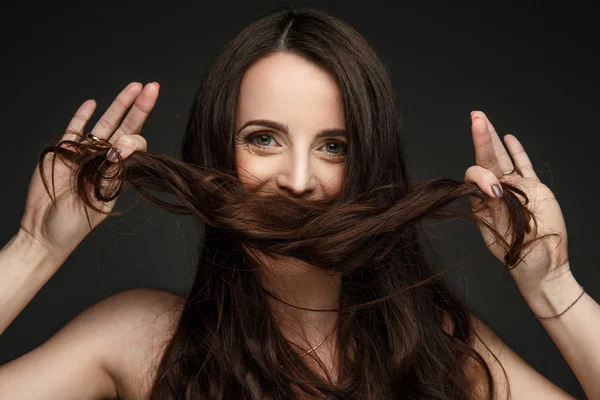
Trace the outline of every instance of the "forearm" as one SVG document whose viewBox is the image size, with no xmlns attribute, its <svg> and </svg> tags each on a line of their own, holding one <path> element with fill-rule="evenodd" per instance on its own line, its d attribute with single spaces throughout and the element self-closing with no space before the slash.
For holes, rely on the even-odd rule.
<svg viewBox="0 0 600 400">
<path fill-rule="evenodd" d="M 600 305 L 586 293 L 574 304 L 573 303 L 581 294 L 583 290 L 569 270 L 569 272 L 552 282 L 545 284 L 541 291 L 525 292 L 524 297 L 534 314 L 540 317 L 547 317 L 557 315 L 565 311 L 572 303 L 572 307 L 559 317 L 550 319 L 540 319 L 540 321 L 556 345 L 577 378 L 589 399 L 600 399 Z"/>
<path fill-rule="evenodd" d="M 18 233 L 0 250 L 0 336 L 12 322 L 63 263 L 66 257 L 59 257 L 49 252 L 26 235 Z"/>
</svg>

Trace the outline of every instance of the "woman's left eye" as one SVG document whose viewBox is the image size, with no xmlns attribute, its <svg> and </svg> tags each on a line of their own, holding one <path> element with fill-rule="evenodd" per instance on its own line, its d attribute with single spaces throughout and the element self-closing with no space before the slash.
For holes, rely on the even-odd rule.
<svg viewBox="0 0 600 400">
<path fill-rule="evenodd" d="M 270 147 L 271 140 L 275 141 L 274 140 L 273 136 L 268 134 L 261 133 L 259 134 L 252 134 L 247 136 L 245 140 L 248 143 L 255 145 L 259 147 Z M 346 152 L 346 143 L 339 141 L 329 141 L 322 147 L 328 147 L 328 151 L 326 149 L 327 154 L 333 157 L 337 157 L 344 156 Z M 330 153 L 329 150 L 333 150 Z"/>
<path fill-rule="evenodd" d="M 333 146 L 337 146 L 338 151 L 335 151 L 335 147 L 334 148 L 334 152 L 330 154 L 337 156 L 344 156 L 346 153 L 346 145 L 344 142 L 336 141 L 331 141 L 333 142 L 329 142 L 323 146 L 325 147 L 329 146 L 329 149 L 331 149 L 332 144 Z"/>
</svg>

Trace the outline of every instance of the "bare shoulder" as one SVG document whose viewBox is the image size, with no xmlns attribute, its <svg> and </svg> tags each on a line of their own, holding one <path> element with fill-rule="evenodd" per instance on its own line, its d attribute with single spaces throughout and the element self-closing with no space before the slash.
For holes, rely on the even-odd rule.
<svg viewBox="0 0 600 400">
<path fill-rule="evenodd" d="M 0 399 L 42 399 L 50 400 L 82 398 L 91 399 L 140 399 L 144 397 L 152 382 L 159 360 L 177 325 L 184 301 L 181 297 L 161 290 L 151 289 L 132 289 L 109 296 L 83 311 L 40 346 L 14 360 L 0 366 Z"/>
<path fill-rule="evenodd" d="M 574 400 L 574 397 L 569 394 L 545 377 L 531 366 L 505 343 L 493 330 L 472 313 L 469 313 L 470 318 L 475 335 L 472 339 L 471 345 L 482 357 L 489 368 L 494 381 L 494 398 L 507 399 L 510 391 L 510 398 L 515 399 Z M 488 398 L 484 372 L 476 361 L 469 357 L 465 370 L 470 379 L 474 393 L 479 398 Z"/>
<path fill-rule="evenodd" d="M 119 398 L 124 399 L 140 399 L 145 398 L 156 375 L 156 371 L 161 358 L 176 329 L 185 302 L 184 298 L 173 293 L 157 289 L 141 288 L 127 290 L 106 298 L 102 302 L 114 327 L 114 331 L 118 336 L 115 341 L 114 351 L 109 366 L 109 372 L 113 378 Z"/>
</svg>

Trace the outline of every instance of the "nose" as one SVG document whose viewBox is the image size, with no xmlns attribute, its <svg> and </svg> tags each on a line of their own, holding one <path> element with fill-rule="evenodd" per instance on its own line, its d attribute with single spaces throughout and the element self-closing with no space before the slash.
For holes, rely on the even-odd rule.
<svg viewBox="0 0 600 400">
<path fill-rule="evenodd" d="M 316 181 L 309 160 L 305 157 L 296 157 L 296 159 L 286 163 L 283 169 L 277 178 L 277 184 L 280 189 L 286 190 L 296 196 L 300 196 L 312 193 L 315 189 L 316 185 Z"/>
</svg>

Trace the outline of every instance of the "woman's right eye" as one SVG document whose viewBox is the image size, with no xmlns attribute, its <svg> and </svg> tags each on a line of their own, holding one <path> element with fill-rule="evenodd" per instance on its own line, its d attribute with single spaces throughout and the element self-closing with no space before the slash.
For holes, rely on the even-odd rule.
<svg viewBox="0 0 600 400">
<path fill-rule="evenodd" d="M 268 139 L 273 139 L 273 136 L 268 134 L 260 133 L 256 133 L 254 134 L 248 135 L 245 139 L 246 142 L 261 147 L 270 147 L 268 146 L 270 142 Z M 259 139 L 257 141 L 253 140 L 255 139 Z"/>
</svg>

